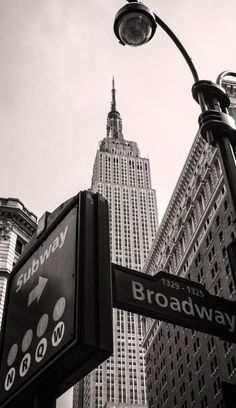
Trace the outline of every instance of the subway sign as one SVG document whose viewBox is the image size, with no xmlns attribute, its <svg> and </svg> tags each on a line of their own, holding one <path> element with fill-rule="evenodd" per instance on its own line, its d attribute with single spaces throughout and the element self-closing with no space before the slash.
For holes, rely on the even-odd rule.
<svg viewBox="0 0 236 408">
<path fill-rule="evenodd" d="M 0 408 L 8 408 L 24 406 L 34 406 L 34 398 L 39 394 L 59 396 L 112 354 L 112 309 L 111 298 L 108 208 L 107 201 L 97 194 L 84 191 L 69 200 L 48 216 L 48 225 L 40 235 L 35 234 L 26 253 L 16 266 L 10 277 L 6 309 L 3 321 L 3 331 L 0 352 L 1 361 L 0 372 Z"/>
<path fill-rule="evenodd" d="M 236 315 L 235 302 L 230 301 L 210 294 L 201 284 L 161 271 L 154 276 L 147 275 L 118 265 L 112 264 L 113 292 L 113 306 L 122 309 L 142 315 L 185 327 L 205 333 L 214 335 L 231 342 L 236 343 Z"/>
</svg>

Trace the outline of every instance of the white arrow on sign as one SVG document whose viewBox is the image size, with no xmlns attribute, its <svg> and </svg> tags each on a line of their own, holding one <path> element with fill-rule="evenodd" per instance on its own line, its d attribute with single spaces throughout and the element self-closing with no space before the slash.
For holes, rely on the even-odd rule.
<svg viewBox="0 0 236 408">
<path fill-rule="evenodd" d="M 28 300 L 28 306 L 30 306 L 33 301 L 36 300 L 38 302 L 42 294 L 48 280 L 47 278 L 39 277 L 39 282 L 35 288 L 29 293 Z"/>
</svg>

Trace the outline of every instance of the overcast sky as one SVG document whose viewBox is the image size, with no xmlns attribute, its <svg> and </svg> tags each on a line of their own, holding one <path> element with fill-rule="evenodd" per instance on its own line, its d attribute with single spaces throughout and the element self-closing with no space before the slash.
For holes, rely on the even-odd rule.
<svg viewBox="0 0 236 408">
<path fill-rule="evenodd" d="M 150 43 L 140 48 L 121 47 L 113 34 L 113 18 L 118 9 L 126 3 L 120 0 L 1 0 L 0 5 L 0 150 L 1 154 L 0 197 L 19 197 L 39 218 L 46 210 L 51 211 L 63 201 L 80 191 L 90 187 L 93 164 L 99 141 L 106 135 L 106 117 L 110 108 L 112 75 L 114 74 L 117 92 L 117 107 L 123 119 L 123 132 L 126 139 L 137 141 L 143 157 L 150 157 L 153 186 L 156 190 L 160 218 L 162 218 L 197 130 L 197 121 L 200 109 L 191 96 L 192 78 L 187 65 L 169 38 L 159 29 Z M 167 23 L 179 37 L 193 59 L 201 78 L 215 81 L 218 74 L 227 69 L 236 70 L 235 33 L 236 4 L 234 0 L 177 0 L 149 0 L 147 5 Z"/>
<path fill-rule="evenodd" d="M 118 9 L 126 3 L 120 0 L 36 0 L 2 0 L 0 4 L 0 119 L 1 139 L 0 143 L 1 159 L 0 195 L 4 197 L 19 197 L 39 218 L 45 210 L 52 211 L 59 204 L 79 191 L 90 187 L 93 164 L 99 141 L 105 136 L 107 114 L 110 108 L 112 75 L 114 75 L 117 89 L 117 107 L 123 117 L 123 131 L 126 139 L 137 141 L 143 157 L 150 157 L 153 189 L 156 188 L 160 219 L 165 210 L 197 130 L 197 120 L 200 109 L 191 96 L 192 78 L 189 69 L 179 52 L 165 33 L 159 28 L 154 38 L 146 46 L 135 48 L 119 45 L 113 33 L 113 18 Z M 225 69 L 236 70 L 235 35 L 235 24 L 236 6 L 235 0 L 226 0 L 223 5 L 221 0 L 162 0 L 158 1 L 150 0 L 147 4 L 168 24 L 179 37 L 193 59 L 201 78 L 215 81 L 218 74 Z"/>
</svg>

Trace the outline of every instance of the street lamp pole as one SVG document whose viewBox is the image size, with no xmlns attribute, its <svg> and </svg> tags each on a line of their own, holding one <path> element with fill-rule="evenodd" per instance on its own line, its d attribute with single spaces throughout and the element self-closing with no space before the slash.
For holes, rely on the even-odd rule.
<svg viewBox="0 0 236 408">
<path fill-rule="evenodd" d="M 120 43 L 124 45 L 138 46 L 147 43 L 153 36 L 158 25 L 162 28 L 175 44 L 183 56 L 189 67 L 194 80 L 194 84 L 192 88 L 192 96 L 200 106 L 201 112 L 198 120 L 200 133 L 206 142 L 216 147 L 221 165 L 233 215 L 233 220 L 236 224 L 236 125 L 234 120 L 228 113 L 228 109 L 230 105 L 230 100 L 225 90 L 221 85 L 223 79 L 227 76 L 232 76 L 236 77 L 236 73 L 229 71 L 225 71 L 218 76 L 216 84 L 210 81 L 203 80 L 199 80 L 199 75 L 188 53 L 180 41 L 170 28 L 154 13 L 150 10 L 142 3 L 137 0 L 127 0 L 129 4 L 127 4 L 118 11 L 115 17 L 114 26 L 114 32 Z M 236 288 L 236 241 L 232 241 L 228 248 L 228 254 L 235 286 Z"/>
<path fill-rule="evenodd" d="M 217 152 L 221 163 L 224 179 L 229 196 L 230 201 L 233 214 L 233 221 L 236 222 L 236 173 L 235 144 L 236 128 L 234 120 L 228 113 L 228 108 L 230 105 L 230 100 L 225 91 L 220 85 L 212 83 L 211 81 L 197 81 L 192 88 L 192 93 L 195 100 L 199 103 L 199 98 L 202 98 L 201 110 L 202 112 L 199 117 L 199 123 L 200 133 L 204 140 L 217 148 Z"/>
</svg>

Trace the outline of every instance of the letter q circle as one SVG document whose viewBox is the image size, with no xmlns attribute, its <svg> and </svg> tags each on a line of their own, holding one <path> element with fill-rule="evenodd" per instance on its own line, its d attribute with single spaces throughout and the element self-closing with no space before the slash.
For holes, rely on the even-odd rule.
<svg viewBox="0 0 236 408">
<path fill-rule="evenodd" d="M 38 364 L 44 357 L 47 349 L 47 342 L 46 338 L 42 338 L 44 339 L 41 339 L 37 346 L 35 354 L 35 360 Z"/>
</svg>

